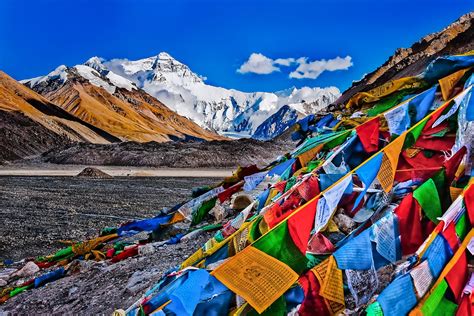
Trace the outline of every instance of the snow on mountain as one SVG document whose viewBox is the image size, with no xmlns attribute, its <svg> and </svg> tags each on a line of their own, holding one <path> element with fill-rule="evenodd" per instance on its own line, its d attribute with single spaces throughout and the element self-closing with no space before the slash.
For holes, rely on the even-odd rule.
<svg viewBox="0 0 474 316">
<path fill-rule="evenodd" d="M 44 76 L 41 76 L 30 79 L 20 80 L 21 84 L 27 83 L 31 87 L 49 80 L 53 80 L 58 79 L 62 83 L 67 80 L 67 67 L 64 65 L 60 65 L 54 70 L 48 74 Z"/>
<path fill-rule="evenodd" d="M 192 120 L 201 126 L 224 135 L 247 137 L 252 136 L 259 126 L 276 113 L 285 114 L 291 109 L 294 115 L 305 115 L 319 111 L 332 102 L 336 100 L 340 93 L 336 87 L 320 88 L 314 88 L 304 87 L 300 89 L 292 88 L 273 93 L 261 92 L 247 93 L 232 89 L 227 89 L 206 84 L 203 77 L 196 74 L 186 65 L 178 61 L 166 53 L 162 52 L 157 55 L 139 60 L 117 59 L 108 60 L 98 57 L 92 57 L 83 64 L 72 67 L 80 76 L 88 80 L 91 84 L 102 87 L 113 94 L 117 87 L 126 89 L 130 91 L 140 88 L 149 94 L 155 97 L 175 112 Z M 67 79 L 67 72 L 71 69 L 63 65 L 45 76 L 22 81 L 31 87 L 58 78 L 63 82 Z M 288 105 L 290 109 L 278 112 L 284 105 Z M 279 115 L 271 119 L 277 120 Z"/>
<path fill-rule="evenodd" d="M 30 79 L 23 80 L 19 81 L 24 84 L 26 83 L 30 88 L 34 88 L 36 85 L 53 81 L 57 81 L 59 83 L 64 83 L 68 78 L 68 72 L 73 71 L 77 72 L 77 74 L 86 79 L 93 85 L 104 88 L 107 91 L 112 94 L 114 93 L 117 87 L 126 89 L 130 91 L 138 89 L 133 82 L 110 71 L 104 68 L 99 67 L 100 63 L 100 58 L 94 57 L 87 61 L 84 65 L 77 65 L 71 68 L 64 65 L 59 66 L 53 71 L 46 75 Z"/>
<path fill-rule="evenodd" d="M 232 89 L 227 89 L 206 84 L 201 76 L 196 74 L 186 65 L 178 61 L 165 52 L 158 55 L 134 61 L 125 59 L 113 59 L 108 61 L 98 58 L 94 59 L 95 69 L 104 68 L 135 83 L 139 87 L 158 99 L 179 114 L 187 117 L 204 127 L 215 130 L 222 134 L 249 136 L 253 134 L 260 124 L 287 104 L 294 110 L 304 115 L 308 114 L 314 109 L 318 110 L 335 100 L 341 94 L 336 87 L 322 88 L 311 88 L 293 89 L 278 93 L 257 92 L 247 93 Z"/>
</svg>

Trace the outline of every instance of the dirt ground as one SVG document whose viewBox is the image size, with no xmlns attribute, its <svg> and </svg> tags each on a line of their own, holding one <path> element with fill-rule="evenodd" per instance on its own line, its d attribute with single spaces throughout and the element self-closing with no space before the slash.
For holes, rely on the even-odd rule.
<svg viewBox="0 0 474 316">
<path fill-rule="evenodd" d="M 17 260 L 27 257 L 47 254 L 63 247 L 59 240 L 83 240 L 97 235 L 100 229 L 132 219 L 151 217 L 164 207 L 171 207 L 181 201 L 189 199 L 192 188 L 217 182 L 219 178 L 125 177 L 117 177 L 110 179 L 87 179 L 71 177 L 38 177 L 0 176 L 0 260 L 9 259 Z"/>
</svg>

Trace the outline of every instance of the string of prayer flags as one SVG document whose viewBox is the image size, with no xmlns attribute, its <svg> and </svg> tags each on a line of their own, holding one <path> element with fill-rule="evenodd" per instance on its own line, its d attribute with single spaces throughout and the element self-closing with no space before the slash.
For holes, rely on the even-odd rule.
<svg viewBox="0 0 474 316">
<path fill-rule="evenodd" d="M 429 82 L 434 83 L 441 78 L 445 77 L 459 70 L 467 68 L 474 66 L 474 55 L 471 53 L 464 55 L 455 55 L 441 56 L 437 58 L 428 65 L 422 76 L 425 80 Z"/>
<path fill-rule="evenodd" d="M 398 91 L 416 89 L 420 89 L 427 86 L 427 84 L 422 78 L 416 77 L 407 77 L 390 81 L 367 92 L 360 92 L 354 95 L 349 101 L 346 106 L 346 108 L 350 108 L 356 106 L 360 106 L 364 104 L 378 101 L 380 99 Z"/>
</svg>

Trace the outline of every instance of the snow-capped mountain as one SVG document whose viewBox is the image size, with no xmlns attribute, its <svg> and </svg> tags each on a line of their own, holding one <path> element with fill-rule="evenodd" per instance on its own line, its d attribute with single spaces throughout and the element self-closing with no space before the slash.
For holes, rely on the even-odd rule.
<svg viewBox="0 0 474 316">
<path fill-rule="evenodd" d="M 317 111 L 334 101 L 341 94 L 336 87 L 320 88 L 310 88 L 306 87 L 299 89 L 294 88 L 276 93 L 259 92 L 247 93 L 232 89 L 227 89 L 206 84 L 203 78 L 195 73 L 186 65 L 178 61 L 166 53 L 161 53 L 155 56 L 134 61 L 125 59 L 118 59 L 106 60 L 96 57 L 90 59 L 84 64 L 99 71 L 107 70 L 130 81 L 156 98 L 181 115 L 189 118 L 201 126 L 217 131 L 222 134 L 228 134 L 244 136 L 251 136 L 262 123 L 272 115 L 276 113 L 285 105 L 289 105 L 291 109 L 303 115 Z"/>
<path fill-rule="evenodd" d="M 175 139 L 203 139 L 207 140 L 222 139 L 222 137 L 214 132 L 201 127 L 192 121 L 171 110 L 155 98 L 136 86 L 133 82 L 106 69 L 97 67 L 93 68 L 85 64 L 72 67 L 60 66 L 46 76 L 39 77 L 21 82 L 77 118 L 114 136 L 119 140 L 145 142 L 152 141 L 163 142 Z M 86 64 L 91 64 L 97 60 L 92 59 Z"/>
<path fill-rule="evenodd" d="M 202 127 L 211 130 L 216 131 L 220 134 L 235 137 L 251 137 L 262 123 L 273 116 L 271 121 L 285 120 L 290 116 L 295 117 L 317 112 L 338 98 L 340 93 L 336 87 L 320 88 L 314 88 L 304 87 L 300 89 L 292 88 L 273 93 L 261 92 L 247 93 L 232 89 L 227 89 L 206 84 L 204 78 L 195 73 L 186 65 L 178 61 L 166 53 L 162 52 L 158 55 L 138 60 L 116 59 L 108 60 L 98 57 L 92 57 L 83 64 L 72 67 L 60 66 L 48 75 L 21 81 L 32 88 L 45 85 L 50 82 L 63 83 L 67 80 L 67 73 L 72 70 L 95 86 L 101 87 L 113 95 L 118 87 L 129 91 L 138 90 L 143 91 L 156 98 L 179 115 L 187 117 Z M 289 109 L 280 111 L 284 105 L 288 105 Z M 285 114 L 287 117 L 278 117 Z"/>
</svg>

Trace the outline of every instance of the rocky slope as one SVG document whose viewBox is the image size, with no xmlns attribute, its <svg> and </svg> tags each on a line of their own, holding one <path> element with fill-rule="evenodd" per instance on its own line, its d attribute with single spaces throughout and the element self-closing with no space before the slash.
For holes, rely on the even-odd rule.
<svg viewBox="0 0 474 316">
<path fill-rule="evenodd" d="M 102 129 L 124 141 L 135 141 L 142 142 L 153 141 L 162 142 L 177 139 L 183 139 L 194 138 L 208 140 L 223 138 L 210 131 L 202 129 L 196 124 L 170 110 L 156 99 L 137 87 L 131 82 L 106 70 L 100 72 L 86 65 L 78 65 L 74 67 L 61 66 L 46 76 L 35 78 L 22 82 L 33 89 L 71 114 L 78 118 Z"/>
<path fill-rule="evenodd" d="M 408 48 L 399 48 L 395 52 L 386 62 L 375 70 L 365 75 L 363 79 L 354 83 L 348 90 L 344 91 L 334 104 L 339 106 L 347 102 L 355 93 L 369 90 L 390 80 L 416 75 L 423 71 L 428 64 L 438 56 L 447 55 L 460 54 L 465 53 L 474 49 L 474 12 L 470 12 L 462 16 L 457 20 L 442 30 L 428 35 Z"/>
<path fill-rule="evenodd" d="M 38 94 L 22 85 L 4 73 L 0 71 L 0 161 L 18 159 L 24 157 L 41 153 L 52 147 L 69 143 L 76 142 L 110 143 L 118 140 L 117 138 L 104 131 L 73 116 Z"/>
<path fill-rule="evenodd" d="M 32 162 L 44 162 L 58 164 L 112 165 L 119 166 L 141 166 L 175 168 L 234 168 L 239 165 L 244 166 L 251 164 L 263 166 L 273 161 L 276 157 L 285 153 L 294 148 L 294 144 L 286 139 L 282 141 L 263 142 L 251 139 L 241 139 L 237 140 L 230 140 L 203 142 L 168 142 L 164 143 L 150 142 L 146 143 L 128 142 L 117 143 L 105 145 L 84 143 L 61 146 L 53 149 L 38 157 L 34 158 Z"/>
</svg>

